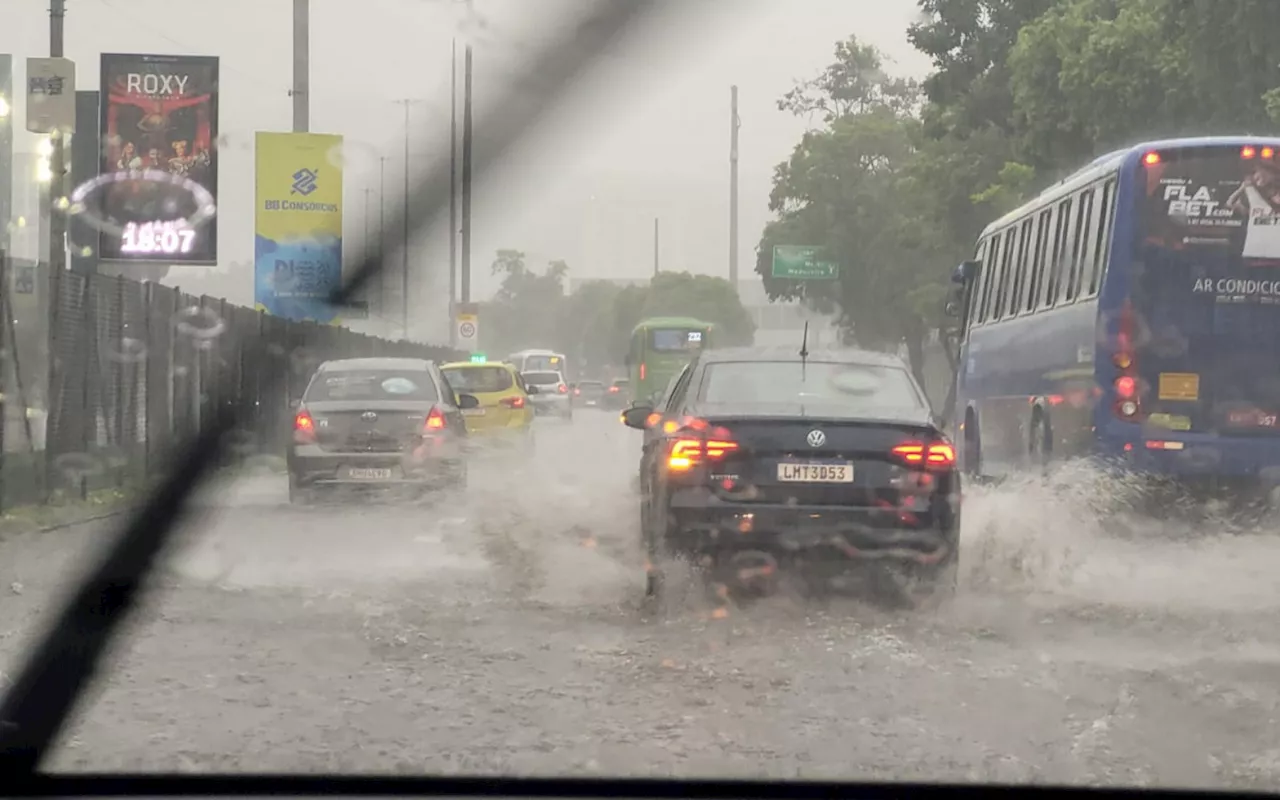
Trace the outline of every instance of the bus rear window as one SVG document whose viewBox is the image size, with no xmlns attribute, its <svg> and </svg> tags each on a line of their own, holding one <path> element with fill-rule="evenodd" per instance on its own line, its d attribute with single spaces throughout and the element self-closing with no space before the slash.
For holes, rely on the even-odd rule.
<svg viewBox="0 0 1280 800">
<path fill-rule="evenodd" d="M 525 356 L 524 369 L 525 372 L 536 371 L 562 371 L 564 367 L 563 360 L 560 356 L 534 355 Z"/>
<path fill-rule="evenodd" d="M 656 352 L 678 352 L 701 349 L 705 334 L 702 330 L 679 329 L 656 329 L 651 332 L 650 341 L 650 348 Z"/>
<path fill-rule="evenodd" d="M 1280 267 L 1280 180 L 1279 145 L 1260 144 L 1249 146 L 1215 146 L 1146 153 L 1139 167 L 1143 226 L 1139 241 L 1143 247 L 1194 254 L 1198 258 L 1247 267 Z"/>
</svg>

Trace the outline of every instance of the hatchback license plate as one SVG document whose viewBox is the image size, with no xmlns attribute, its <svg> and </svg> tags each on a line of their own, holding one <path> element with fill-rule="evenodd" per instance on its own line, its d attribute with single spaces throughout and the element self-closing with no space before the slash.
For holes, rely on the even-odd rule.
<svg viewBox="0 0 1280 800">
<path fill-rule="evenodd" d="M 461 413 L 465 416 L 485 416 L 486 410 L 482 408 L 472 408 L 470 409 L 463 409 Z"/>
<path fill-rule="evenodd" d="M 392 478 L 392 469 L 388 468 L 349 468 L 347 471 L 347 478 L 355 480 L 388 480 Z"/>
<path fill-rule="evenodd" d="M 806 463 L 785 462 L 778 464 L 777 477 L 780 482 L 813 483 L 854 483 L 854 470 L 852 462 L 832 463 Z"/>
</svg>

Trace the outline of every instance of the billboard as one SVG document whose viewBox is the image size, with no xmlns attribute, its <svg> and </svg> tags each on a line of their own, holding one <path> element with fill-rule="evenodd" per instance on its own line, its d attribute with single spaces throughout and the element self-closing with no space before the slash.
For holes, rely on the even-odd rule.
<svg viewBox="0 0 1280 800">
<path fill-rule="evenodd" d="M 119 54 L 101 55 L 100 125 L 102 162 L 98 179 L 80 195 L 94 195 L 91 212 L 103 229 L 99 244 L 100 260 L 198 265 L 214 265 L 217 261 L 217 228 L 214 216 L 217 196 L 217 163 L 219 62 L 217 57 Z"/>
<path fill-rule="evenodd" d="M 255 142 L 255 304 L 258 309 L 283 318 L 334 323 L 342 310 L 328 303 L 331 293 L 340 287 L 342 278 L 343 172 L 337 155 L 342 149 L 343 136 L 326 134 L 257 132 Z"/>
</svg>

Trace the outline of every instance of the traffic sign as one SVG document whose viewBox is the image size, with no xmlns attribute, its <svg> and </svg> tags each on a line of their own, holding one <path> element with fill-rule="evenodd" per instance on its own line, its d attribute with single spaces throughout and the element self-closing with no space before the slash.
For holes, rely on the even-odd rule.
<svg viewBox="0 0 1280 800">
<path fill-rule="evenodd" d="M 809 246 L 776 245 L 773 250 L 772 267 L 772 278 L 802 280 L 812 279 L 821 280 L 837 279 L 839 272 L 838 264 L 822 260 L 820 253 L 821 248 Z"/>
<path fill-rule="evenodd" d="M 478 315 L 474 314 L 458 313 L 456 317 L 456 326 L 457 342 L 459 346 L 465 349 L 473 348 L 478 343 Z"/>
</svg>

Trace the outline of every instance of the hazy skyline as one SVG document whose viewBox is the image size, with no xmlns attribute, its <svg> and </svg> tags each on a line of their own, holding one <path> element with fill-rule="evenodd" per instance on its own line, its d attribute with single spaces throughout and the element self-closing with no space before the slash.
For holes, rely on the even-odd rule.
<svg viewBox="0 0 1280 800">
<path fill-rule="evenodd" d="M 496 286 L 488 267 L 497 248 L 523 249 L 535 265 L 563 258 L 575 277 L 635 277 L 652 271 L 652 220 L 662 220 L 662 267 L 727 276 L 729 87 L 736 82 L 740 93 L 740 276 L 750 278 L 774 166 L 788 155 L 806 124 L 777 110 L 776 99 L 798 80 L 813 76 L 832 60 L 835 42 L 853 34 L 885 51 L 896 74 L 921 76 L 929 65 L 906 41 L 906 27 L 917 17 L 916 0 L 688 0 L 670 3 L 586 76 L 540 132 L 527 137 L 501 168 L 478 178 L 473 199 L 473 299 L 484 299 Z M 571 0 L 476 0 L 474 16 L 450 0 L 311 0 L 311 131 L 345 135 L 349 147 L 344 182 L 348 247 L 358 246 L 365 224 L 365 190 L 371 190 L 370 217 L 376 217 L 380 159 L 386 158 L 387 204 L 399 204 L 402 189 L 404 110 L 395 100 L 410 99 L 411 177 L 448 152 L 450 41 L 459 39 L 459 79 L 463 42 L 473 40 L 476 147 L 485 147 L 484 113 L 504 87 L 520 77 L 523 62 L 582 4 Z M 67 0 L 65 55 L 76 62 L 79 88 L 96 88 L 100 52 L 139 52 L 221 56 L 219 261 L 218 284 L 235 303 L 252 303 L 252 271 L 229 266 L 252 261 L 254 131 L 291 128 L 291 12 L 290 0 L 219 0 Z M 448 242 L 442 226 L 420 235 L 412 246 L 414 333 L 435 340 L 447 335 Z M 48 0 L 9 0 L 0 48 L 15 55 L 15 86 L 21 86 L 26 57 L 48 55 Z M 36 139 L 25 132 L 19 99 L 15 150 L 31 151 Z M 181 268 L 174 268 L 165 283 L 181 283 Z"/>
</svg>

